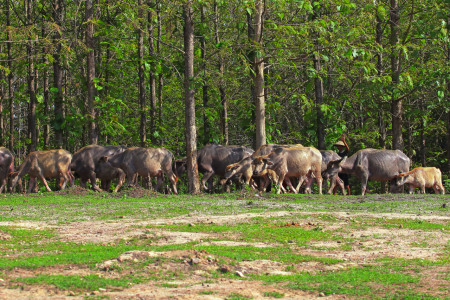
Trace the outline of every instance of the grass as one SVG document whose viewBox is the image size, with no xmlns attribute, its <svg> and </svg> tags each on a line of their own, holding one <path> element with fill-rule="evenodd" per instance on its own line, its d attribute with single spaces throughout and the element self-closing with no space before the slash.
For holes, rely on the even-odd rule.
<svg viewBox="0 0 450 300">
<path fill-rule="evenodd" d="M 93 274 L 91 275 L 82 276 L 76 275 L 40 275 L 33 277 L 24 277 L 13 280 L 13 282 L 29 284 L 42 284 L 51 285 L 63 290 L 98 290 L 99 288 L 122 287 L 126 287 L 135 284 L 144 282 L 144 278 L 133 276 L 128 276 L 114 279 L 101 277 Z"/>
<path fill-rule="evenodd" d="M 71 290 L 81 293 L 107 288 L 126 288 L 131 285 L 153 281 L 160 288 L 174 288 L 185 285 L 177 282 L 198 277 L 192 275 L 197 271 L 203 272 L 197 284 L 220 282 L 220 279 L 262 282 L 275 285 L 280 292 L 265 292 L 260 295 L 269 298 L 282 298 L 285 291 L 301 289 L 313 293 L 338 294 L 366 298 L 444 298 L 448 294 L 450 257 L 450 242 L 437 246 L 425 239 L 410 242 L 411 247 L 426 249 L 432 247 L 437 254 L 434 260 L 385 257 L 369 259 L 367 263 L 359 262 L 356 266 L 332 254 L 338 252 L 352 252 L 356 240 L 349 235 L 353 232 L 378 227 L 394 230 L 409 229 L 425 236 L 427 232 L 449 234 L 450 224 L 425 221 L 419 216 L 426 215 L 448 216 L 449 210 L 441 206 L 444 198 L 438 195 L 373 195 L 365 197 L 352 196 L 282 195 L 265 194 L 257 197 L 249 191 L 242 193 L 191 196 L 164 195 L 150 198 L 130 198 L 128 194 L 118 195 L 91 193 L 84 195 L 63 195 L 56 193 L 44 193 L 40 196 L 2 195 L 0 201 L 0 277 L 4 279 L 7 287 L 29 285 L 52 286 L 60 290 Z M 160 221 L 150 225 L 135 225 L 133 229 L 148 234 L 151 238 L 144 238 L 139 235 L 122 240 L 115 240 L 107 243 L 71 242 L 63 239 L 53 227 L 63 226 L 69 230 L 72 222 L 95 221 L 122 223 L 127 226 L 138 220 L 152 221 L 156 219 Z M 96 265 L 131 250 L 140 250 L 170 253 L 199 253 L 205 257 L 214 257 L 211 262 L 188 265 L 191 257 L 177 256 L 170 257 L 158 256 L 134 262 L 119 263 L 110 273 L 98 269 Z M 280 264 L 279 269 L 290 273 L 281 275 L 268 272 L 251 272 L 240 278 L 234 272 L 243 262 L 271 261 Z M 166 236 L 151 235 L 156 232 L 204 233 L 201 239 L 183 243 L 162 243 Z M 414 214 L 418 217 L 395 217 L 347 216 L 341 212 L 358 213 L 379 213 Z M 436 275 L 438 284 L 428 291 L 423 286 L 428 284 L 427 277 L 435 268 L 445 270 Z M 219 223 L 208 221 L 208 217 L 246 214 L 255 214 Z M 251 299 L 243 294 L 232 291 L 223 297 L 227 299 Z M 62 272 L 69 266 L 83 271 L 83 275 L 75 275 Z M 329 242 L 337 247 L 312 246 L 318 242 Z M 309 264 L 316 267 L 314 272 L 305 272 L 302 266 Z M 382 239 L 383 236 L 369 235 L 358 240 Z M 195 291 L 199 295 L 210 295 L 214 293 L 206 289 Z M 278 216 L 256 215 L 267 212 L 284 212 Z M 218 271 L 219 266 L 228 266 L 229 272 Z M 19 226 L 27 221 L 36 227 Z M 360 246 L 361 252 L 371 250 Z"/>
<path fill-rule="evenodd" d="M 358 296 L 365 296 L 373 294 L 379 294 L 388 288 L 391 290 L 401 290 L 405 284 L 418 284 L 420 277 L 411 275 L 399 273 L 392 273 L 388 270 L 375 267 L 366 267 L 362 268 L 353 268 L 346 270 L 313 274 L 306 272 L 293 275 L 269 275 L 255 276 L 255 279 L 262 280 L 271 283 L 278 283 L 282 282 L 287 284 L 291 288 L 325 293 L 326 295 L 335 294 L 344 294 Z"/>
</svg>

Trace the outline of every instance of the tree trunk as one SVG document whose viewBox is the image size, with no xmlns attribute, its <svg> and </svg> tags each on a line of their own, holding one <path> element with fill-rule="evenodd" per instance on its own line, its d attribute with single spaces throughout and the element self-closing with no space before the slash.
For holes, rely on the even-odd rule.
<svg viewBox="0 0 450 300">
<path fill-rule="evenodd" d="M 5 0 L 6 19 L 7 33 L 7 38 L 8 42 L 7 45 L 8 67 L 10 71 L 8 78 L 8 93 L 10 113 L 10 132 L 9 149 L 13 152 L 14 144 L 14 111 L 13 88 L 13 78 L 12 65 L 11 42 L 11 32 L 10 13 L 9 6 L 10 0 Z"/>
<path fill-rule="evenodd" d="M 95 105 L 96 89 L 95 85 L 94 80 L 96 74 L 95 61 L 95 46 L 94 35 L 93 12 L 93 0 L 86 0 L 85 7 L 86 35 L 86 46 L 88 50 L 87 55 L 87 88 L 88 92 L 87 103 L 88 126 L 89 142 L 91 144 L 98 144 L 98 138 L 96 124 L 96 116 Z"/>
<path fill-rule="evenodd" d="M 5 88 L 3 84 L 1 84 L 0 93 L 0 145 L 4 145 L 4 129 L 3 110 L 3 105 L 6 93 L 6 92 Z M 0 72 L 0 82 L 6 82 L 4 78 L 5 71 L 3 70 L 1 71 Z M 3 53 L 3 45 L 0 45 L 0 53 Z"/>
<path fill-rule="evenodd" d="M 220 98 L 222 107 L 221 118 L 221 128 L 224 146 L 229 144 L 228 123 L 228 105 L 224 85 L 224 72 L 223 59 L 221 54 L 219 52 L 219 61 L 218 68 L 220 76 L 219 89 Z M 219 18 L 217 1 L 214 1 L 214 14 L 215 38 L 215 42 L 217 46 L 220 43 L 219 30 Z"/>
<path fill-rule="evenodd" d="M 403 105 L 402 101 L 399 97 L 397 90 L 397 87 L 399 83 L 400 73 L 400 56 L 399 52 L 396 48 L 399 43 L 399 9 L 398 0 L 390 0 L 390 22 L 391 34 L 390 38 L 391 48 L 391 73 L 393 90 L 392 93 L 391 105 L 392 121 L 393 149 L 403 150 L 402 124 L 403 120 Z"/>
<path fill-rule="evenodd" d="M 142 0 L 138 0 L 138 17 L 139 21 L 138 36 L 138 64 L 139 62 L 138 69 L 139 77 L 138 81 L 139 97 L 140 124 L 140 139 L 141 147 L 146 147 L 146 112 L 145 89 L 145 74 L 143 57 L 144 53 L 143 40 L 143 28 L 144 24 L 143 19 L 143 4 Z"/>
<path fill-rule="evenodd" d="M 318 149 L 326 149 L 325 140 L 325 132 L 323 120 L 324 120 L 324 115 L 322 110 L 324 90 L 323 83 L 320 73 L 322 67 L 321 66 L 320 47 L 318 39 L 319 39 L 319 33 L 315 31 L 313 32 L 314 40 L 315 53 L 313 57 L 313 62 L 314 68 L 316 72 L 316 76 L 314 80 L 315 90 L 315 94 L 316 122 L 317 124 L 316 131 L 318 142 Z M 313 15 L 313 19 L 316 19 L 318 16 L 317 8 L 315 6 Z"/>
<path fill-rule="evenodd" d="M 163 99 L 162 95 L 163 85 L 163 79 L 162 74 L 161 72 L 158 76 L 158 91 L 157 96 L 158 94 L 159 112 L 158 120 L 159 124 L 159 127 L 162 131 L 163 123 Z M 161 2 L 160 4 L 158 0 L 157 9 L 157 19 L 158 27 L 157 32 L 158 30 L 157 49 L 157 55 L 159 59 L 161 56 L 161 47 L 160 49 L 161 42 L 160 44 L 161 38 L 161 11 L 160 13 L 161 6 Z M 164 141 L 163 136 L 164 135 L 160 134 L 159 143 L 162 147 L 164 145 Z"/>
<path fill-rule="evenodd" d="M 206 44 L 205 33 L 203 29 L 200 39 L 201 58 L 204 78 L 203 79 L 202 93 L 203 103 L 203 143 L 207 145 L 210 141 L 210 126 L 208 116 L 208 101 L 209 103 L 208 94 L 208 87 L 206 83 Z M 203 4 L 200 9 L 201 11 L 201 23 L 205 25 L 205 7 Z"/>
<path fill-rule="evenodd" d="M 265 105 L 264 82 L 264 59 L 262 53 L 263 51 L 262 38 L 264 15 L 265 7 L 264 0 L 256 0 L 255 6 L 254 35 L 254 42 L 259 48 L 257 52 L 255 53 L 253 62 L 254 74 L 254 95 L 255 103 L 256 125 L 256 148 L 266 144 L 265 113 Z"/>
<path fill-rule="evenodd" d="M 43 50 L 44 55 L 43 58 L 43 64 L 44 68 L 43 75 L 43 94 L 44 114 L 47 118 L 48 117 L 50 112 L 49 111 L 49 76 L 48 67 L 47 67 L 49 63 L 47 56 L 48 52 L 48 47 L 44 45 Z M 49 124 L 47 120 L 46 120 L 43 126 L 43 148 L 48 150 L 49 146 Z M 45 26 L 43 24 L 42 31 L 42 36 L 46 36 L 47 32 L 46 34 Z"/>
<path fill-rule="evenodd" d="M 53 67 L 53 74 L 54 80 L 53 84 L 55 89 L 57 90 L 54 95 L 54 125 L 53 125 L 55 134 L 54 145 L 57 148 L 61 148 L 63 144 L 63 131 L 62 126 L 64 118 L 63 105 L 62 85 L 63 81 L 61 61 L 61 36 L 60 31 L 56 29 L 53 39 L 53 44 L 55 45 L 55 49 Z M 61 0 L 54 0 L 53 5 L 53 18 L 56 25 L 58 29 L 62 26 L 62 13 Z"/>
<path fill-rule="evenodd" d="M 197 149 L 196 142 L 197 144 L 195 117 L 195 91 L 193 86 L 194 80 L 194 29 L 192 5 L 192 0 L 188 0 L 184 6 L 185 22 L 184 32 L 185 68 L 184 80 L 185 90 L 185 109 L 186 143 L 187 166 L 188 186 L 188 192 L 192 194 L 198 194 L 200 190 L 197 161 Z"/>
<path fill-rule="evenodd" d="M 378 76 L 382 76 L 384 71 L 383 68 L 383 52 L 382 48 L 383 46 L 382 42 L 383 36 L 383 23 L 378 13 L 378 9 L 375 7 L 376 19 L 376 42 L 380 48 L 380 50 L 377 54 L 377 62 L 376 66 L 378 74 Z M 381 148 L 386 148 L 386 136 L 387 135 L 386 130 L 385 117 L 383 105 L 381 97 L 379 99 L 379 106 L 380 108 L 378 116 L 379 118 L 379 143 Z M 386 191 L 381 191 L 384 192 Z"/>
<path fill-rule="evenodd" d="M 28 38 L 26 49 L 27 49 L 28 62 L 27 73 L 28 71 L 27 80 L 29 97 L 28 122 L 28 138 L 30 139 L 30 143 L 28 146 L 28 151 L 31 152 L 36 151 L 37 146 L 36 129 L 36 106 L 35 81 L 34 59 L 33 56 L 33 37 L 30 31 Z M 27 24 L 30 27 L 33 21 L 32 16 L 32 9 L 33 5 L 32 0 L 27 0 L 26 8 Z"/>
<path fill-rule="evenodd" d="M 316 71 L 316 77 L 314 81 L 315 85 L 316 112 L 317 116 L 317 130 L 316 128 L 318 143 L 318 149 L 326 149 L 325 142 L 324 126 L 323 121 L 324 115 L 322 111 L 323 97 L 323 82 L 319 74 L 321 69 L 320 56 L 319 54 L 314 54 L 314 60 L 313 58 L 314 68 Z M 315 47 L 318 48 L 317 42 Z"/>
<path fill-rule="evenodd" d="M 156 144 L 156 139 L 153 133 L 155 132 L 156 128 L 156 80 L 154 70 L 155 63 L 154 62 L 156 58 L 155 53 L 154 47 L 153 28 L 153 15 L 152 10 L 149 10 L 148 15 L 148 39 L 149 55 L 152 62 L 152 67 L 149 72 L 150 94 L 150 132 L 151 136 L 150 137 L 152 144 Z M 148 1 L 148 6 L 153 7 L 152 1 Z"/>
<path fill-rule="evenodd" d="M 447 171 L 450 172 L 450 109 L 447 113 Z M 447 38 L 450 39 L 450 13 L 447 17 Z M 447 94 L 446 92 L 447 103 L 450 103 L 450 81 L 447 81 Z M 448 44 L 447 47 L 447 65 L 449 65 L 450 63 L 450 44 Z"/>
</svg>

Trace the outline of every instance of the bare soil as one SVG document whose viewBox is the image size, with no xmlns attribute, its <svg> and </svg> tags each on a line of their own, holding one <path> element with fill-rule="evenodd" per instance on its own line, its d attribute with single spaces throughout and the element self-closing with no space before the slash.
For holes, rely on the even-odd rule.
<svg viewBox="0 0 450 300">
<path fill-rule="evenodd" d="M 62 291 L 50 286 L 33 286 L 21 284 L 16 289 L 2 288 L 7 283 L 0 278 L 0 299 L 79 299 L 89 296 L 107 297 L 111 299 L 224 299 L 232 293 L 257 299 L 269 299 L 264 296 L 264 292 L 276 292 L 284 295 L 284 299 L 313 299 L 317 298 L 344 299 L 350 297 L 339 295 L 326 296 L 317 293 L 288 289 L 284 287 L 246 280 L 245 276 L 249 274 L 288 274 L 301 271 L 315 272 L 345 269 L 357 265 L 377 264 L 377 258 L 385 257 L 434 260 L 438 259 L 438 252 L 448 246 L 450 233 L 442 231 L 425 231 L 402 228 L 387 228 L 375 226 L 356 231 L 348 228 L 360 218 L 410 219 L 449 224 L 450 216 L 442 216 L 390 213 L 305 212 L 308 221 L 288 223 L 282 226 L 301 226 L 313 228 L 319 226 L 325 231 L 340 229 L 342 239 L 351 238 L 351 249 L 344 250 L 340 247 L 341 241 L 312 242 L 308 247 L 299 247 L 298 254 L 341 259 L 344 263 L 329 265 L 318 262 L 308 262 L 293 264 L 287 272 L 286 266 L 279 262 L 268 260 L 245 261 L 236 266 L 220 262 L 211 254 L 193 250 L 162 252 L 146 252 L 140 251 L 123 254 L 114 260 L 101 263 L 96 270 L 68 265 L 35 270 L 17 269 L 5 272 L 7 278 L 34 276 L 40 274 L 83 275 L 96 274 L 100 276 L 113 278 L 121 275 L 113 268 L 129 261 L 138 261 L 147 257 L 178 258 L 182 263 L 175 263 L 167 259 L 164 264 L 151 264 L 146 268 L 163 272 L 194 271 L 192 276 L 169 283 L 172 287 L 153 281 L 128 287 L 97 291 L 89 295 L 72 292 Z M 79 243 L 102 243 L 107 244 L 116 240 L 139 239 L 150 239 L 154 245 L 180 244 L 196 241 L 207 244 L 232 245 L 262 247 L 275 246 L 271 244 L 240 242 L 223 240 L 214 242 L 208 240 L 219 236 L 215 233 L 177 232 L 160 229 L 145 229 L 146 225 L 206 223 L 224 224 L 243 223 L 255 216 L 272 217 L 283 217 L 303 213 L 288 211 L 255 213 L 221 216 L 211 216 L 201 215 L 149 220 L 138 220 L 123 218 L 112 221 L 82 221 L 65 224 L 50 224 L 42 221 L 0 222 L 0 226 L 12 225 L 29 228 L 52 229 L 64 240 Z M 449 270 L 448 265 L 422 273 L 423 293 L 441 295 L 432 287 L 441 287 L 447 282 L 438 274 L 448 274 Z M 208 275 L 213 270 L 220 270 L 244 275 L 241 279 L 222 279 L 208 281 Z M 152 192 L 137 188 L 116 196 L 121 197 L 126 193 L 131 197 L 150 197 Z M 70 193 L 82 195 L 92 192 L 78 187 L 70 188 Z M 314 216 L 330 215 L 339 221 L 328 222 Z M 0 240 L 11 238 L 7 233 L 0 231 Z M 419 247 L 413 246 L 421 244 L 430 247 Z"/>
</svg>

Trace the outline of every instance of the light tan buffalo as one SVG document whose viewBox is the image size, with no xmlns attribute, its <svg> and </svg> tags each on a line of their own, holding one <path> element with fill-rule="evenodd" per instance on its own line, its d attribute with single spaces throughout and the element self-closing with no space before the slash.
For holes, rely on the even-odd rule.
<svg viewBox="0 0 450 300">
<path fill-rule="evenodd" d="M 47 191 L 51 191 L 47 183 L 46 179 L 59 178 L 59 185 L 60 189 L 64 189 L 69 181 L 73 184 L 73 177 L 70 171 L 69 167 L 72 157 L 71 153 L 62 149 L 55 149 L 57 150 L 39 151 L 31 152 L 25 159 L 16 173 L 14 173 L 15 178 L 13 179 L 11 191 L 13 191 L 19 179 L 28 174 L 30 178 L 28 193 L 32 191 L 36 185 L 36 178 L 40 178 L 46 187 Z"/>
<path fill-rule="evenodd" d="M 319 186 L 319 193 L 322 194 L 322 178 L 321 174 L 322 156 L 319 150 L 313 147 L 296 147 L 292 148 L 280 148 L 275 150 L 269 154 L 264 156 L 257 156 L 253 161 L 253 174 L 257 176 L 261 174 L 266 169 L 270 169 L 274 171 L 278 178 L 278 194 L 281 190 L 285 191 L 282 185 L 283 181 L 285 181 L 293 192 L 298 193 L 299 188 L 308 176 L 314 176 Z M 290 180 L 293 176 L 300 179 L 296 188 L 294 188 Z M 306 188 L 306 192 L 310 192 L 310 185 L 311 181 L 310 181 Z"/>
<path fill-rule="evenodd" d="M 269 154 L 275 150 L 279 148 L 286 148 L 303 147 L 303 145 L 301 144 L 287 144 L 283 145 L 275 144 L 266 144 L 261 146 L 253 153 L 253 157 L 260 156 L 268 155 Z"/>
<path fill-rule="evenodd" d="M 438 168 L 432 167 L 418 167 L 408 172 L 399 174 L 398 176 L 399 180 L 398 184 L 402 185 L 406 183 L 409 184 L 410 191 L 411 195 L 415 190 L 415 188 L 419 187 L 422 194 L 426 193 L 425 192 L 425 188 L 428 187 L 428 188 L 432 187 L 437 195 L 438 193 L 445 194 L 445 190 L 442 184 L 442 176 L 441 172 Z"/>
<path fill-rule="evenodd" d="M 274 171 L 270 169 L 266 169 L 256 177 L 253 173 L 253 164 L 254 157 L 247 157 L 236 163 L 231 164 L 226 167 L 224 178 L 219 182 L 223 185 L 234 177 L 239 177 L 243 178 L 245 184 L 249 185 L 252 189 L 259 189 L 255 181 L 256 179 L 260 179 L 261 184 L 259 188 L 262 191 L 266 191 L 267 188 L 270 182 L 270 177 L 275 181 L 277 177 Z"/>
</svg>

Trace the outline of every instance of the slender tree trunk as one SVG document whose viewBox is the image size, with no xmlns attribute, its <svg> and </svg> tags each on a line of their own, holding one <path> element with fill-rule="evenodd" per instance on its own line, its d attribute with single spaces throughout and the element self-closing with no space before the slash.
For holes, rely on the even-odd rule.
<svg viewBox="0 0 450 300">
<path fill-rule="evenodd" d="M 158 91 L 157 96 L 158 94 L 159 112 L 158 119 L 159 127 L 162 131 L 163 125 L 163 99 L 162 95 L 163 89 L 163 79 L 162 74 L 161 72 L 158 76 Z M 157 55 L 159 59 L 161 56 L 161 42 L 160 44 L 161 38 L 161 4 L 158 0 L 157 7 L 157 26 L 158 24 L 157 33 L 158 37 L 157 42 Z M 163 136 L 164 135 L 160 134 L 159 142 L 162 147 L 164 143 L 164 141 Z"/>
<path fill-rule="evenodd" d="M 324 91 L 323 82 L 320 73 L 322 66 L 321 67 L 320 47 L 318 39 L 319 39 L 319 33 L 315 31 L 313 32 L 314 40 L 315 53 L 313 57 L 313 62 L 314 68 L 316 72 L 316 76 L 314 80 L 315 90 L 316 122 L 317 124 L 316 131 L 318 142 L 318 149 L 325 149 L 325 132 L 323 120 L 324 120 L 324 115 L 322 110 Z M 317 18 L 319 14 L 314 7 L 313 19 Z"/>
<path fill-rule="evenodd" d="M 317 74 L 315 80 L 314 78 L 315 88 L 316 109 L 317 119 L 317 129 L 318 149 L 325 149 L 325 141 L 324 126 L 323 121 L 324 115 L 322 111 L 323 97 L 323 82 L 320 76 L 321 65 L 320 60 L 320 54 L 314 54 L 313 62 L 314 64 L 314 68 Z M 316 43 L 316 49 L 318 46 Z"/>
<path fill-rule="evenodd" d="M 447 171 L 450 172 L 450 111 L 448 112 L 447 113 Z M 448 14 L 447 17 L 447 38 L 450 39 L 450 14 Z M 447 103 L 450 103 L 450 81 L 447 81 L 447 94 L 446 92 Z M 450 44 L 448 41 L 447 43 L 447 65 L 449 65 L 450 63 Z"/>
<path fill-rule="evenodd" d="M 28 63 L 27 72 L 28 72 L 27 79 L 29 98 L 28 123 L 28 136 L 30 139 L 30 143 L 28 146 L 28 151 L 31 152 L 36 151 L 37 144 L 36 135 L 36 106 L 35 81 L 35 76 L 33 52 L 33 37 L 30 31 L 28 38 L 27 47 L 26 45 L 28 59 Z M 33 19 L 32 18 L 32 14 L 33 0 L 27 0 L 26 8 L 27 24 L 28 26 L 32 26 Z"/>
<path fill-rule="evenodd" d="M 47 67 L 49 63 L 47 56 L 48 52 L 48 47 L 44 46 L 42 52 L 43 50 L 43 62 L 42 60 L 44 70 L 43 71 L 43 98 L 44 110 L 44 114 L 47 118 L 49 115 L 49 76 L 48 67 Z M 43 129 L 43 147 L 44 149 L 48 149 L 49 145 L 49 124 L 47 120 L 44 122 Z M 46 36 L 46 32 L 44 23 L 43 22 L 42 29 L 42 36 Z"/>
<path fill-rule="evenodd" d="M 426 165 L 426 148 L 425 129 L 425 122 L 424 118 L 421 118 L 420 123 L 420 156 L 421 166 L 425 167 Z M 424 101 L 423 97 L 420 97 L 420 109 L 423 113 L 424 109 Z"/>
<path fill-rule="evenodd" d="M 377 8 L 375 12 L 376 14 L 376 42 L 380 49 L 377 55 L 377 62 L 376 66 L 378 74 L 378 76 L 382 76 L 384 72 L 383 65 L 383 45 L 382 41 L 383 37 L 383 23 L 378 13 Z M 381 148 L 386 148 L 386 134 L 387 136 L 386 129 L 384 109 L 381 108 L 378 115 L 379 119 L 379 143 Z M 380 107 L 382 107 L 382 101 L 381 96 L 379 100 Z"/>
<path fill-rule="evenodd" d="M 53 55 L 54 59 L 53 64 L 53 78 L 54 76 L 53 84 L 55 89 L 58 90 L 54 94 L 54 130 L 55 134 L 54 145 L 57 148 L 61 148 L 63 145 L 63 131 L 62 126 L 64 118 L 63 101 L 62 87 L 63 83 L 63 78 L 61 62 L 61 39 L 60 28 L 62 25 L 62 13 L 61 0 L 54 0 L 53 5 L 53 18 L 56 26 L 58 30 L 56 30 L 53 38 L 53 42 L 55 46 L 55 52 Z"/>
<path fill-rule="evenodd" d="M 150 9 L 147 16 L 148 18 L 148 41 L 149 55 L 152 62 L 152 67 L 149 73 L 150 95 L 150 132 L 151 136 L 150 137 L 152 144 L 157 143 L 155 138 L 154 133 L 156 129 L 156 107 L 157 103 L 156 88 L 156 79 L 154 71 L 154 67 L 155 65 L 154 60 L 156 59 L 154 45 L 154 40 L 153 36 L 154 32 L 153 21 L 153 13 Z M 152 1 L 148 1 L 148 6 L 153 7 Z"/>
<path fill-rule="evenodd" d="M 10 12 L 9 5 L 11 0 L 5 0 L 6 21 L 7 31 L 7 38 L 8 42 L 7 45 L 8 67 L 10 71 L 8 78 L 8 94 L 9 102 L 10 116 L 9 114 L 10 120 L 10 132 L 9 149 L 13 152 L 14 144 L 14 134 L 15 130 L 14 125 L 14 111 L 13 78 L 12 65 L 11 42 L 11 33 Z"/>
<path fill-rule="evenodd" d="M 87 103 L 88 126 L 89 142 L 91 144 L 98 144 L 98 138 L 96 124 L 96 117 L 95 104 L 96 90 L 94 80 L 96 74 L 95 61 L 95 44 L 94 35 L 93 12 L 93 0 L 86 0 L 85 7 L 86 35 L 86 46 L 88 50 L 87 55 L 87 88 L 88 92 Z"/>
<path fill-rule="evenodd" d="M 229 145 L 228 120 L 228 104 L 225 92 L 224 81 L 224 70 L 223 57 L 219 52 L 219 61 L 218 68 L 220 76 L 219 89 L 220 98 L 222 107 L 221 118 L 221 125 L 223 141 L 223 145 Z M 214 12 L 215 40 L 216 45 L 220 44 L 219 29 L 219 17 L 217 1 L 214 1 Z"/>
<path fill-rule="evenodd" d="M 192 0 L 187 0 L 184 6 L 185 24 L 184 28 L 185 72 L 184 76 L 185 94 L 185 107 L 186 145 L 187 165 L 188 187 L 189 194 L 198 194 L 200 190 L 197 161 L 197 142 L 195 118 L 195 91 L 193 86 L 194 78 L 194 28 L 192 4 Z"/>
<path fill-rule="evenodd" d="M 399 43 L 399 9 L 398 0 L 390 0 L 390 22 L 391 34 L 390 38 L 391 48 L 391 73 L 393 89 L 391 102 L 392 124 L 393 145 L 393 149 L 403 150 L 404 145 L 403 144 L 402 130 L 403 122 L 403 105 L 402 101 L 399 97 L 397 90 L 397 87 L 399 83 L 400 73 L 400 55 L 397 46 Z"/>
<path fill-rule="evenodd" d="M 1 93 L 0 96 L 0 145 L 4 145 L 4 129 L 3 110 L 3 105 L 5 97 L 6 91 L 6 90 L 3 84 L 1 84 L 0 93 Z M 0 82 L 5 82 L 4 77 L 5 71 L 3 70 L 1 71 L 0 72 Z M 0 45 L 0 53 L 3 53 L 3 45 Z"/>
<path fill-rule="evenodd" d="M 203 143 L 206 144 L 210 142 L 210 126 L 207 112 L 208 110 L 208 101 L 209 103 L 208 94 L 208 87 L 206 81 L 206 42 L 204 30 L 203 31 L 200 38 L 200 42 L 201 58 L 204 78 L 203 79 L 202 93 L 203 103 Z M 201 11 L 201 23 L 205 25 L 205 7 L 203 4 L 200 9 Z"/>
<path fill-rule="evenodd" d="M 144 56 L 143 36 L 144 35 L 143 28 L 144 24 L 143 19 L 143 4 L 142 0 L 138 0 L 138 17 L 139 21 L 138 36 L 138 64 L 139 62 L 138 68 L 139 78 L 138 82 L 139 96 L 140 125 L 140 139 L 141 147 L 146 147 L 146 116 L 145 81 L 143 54 Z"/>
<path fill-rule="evenodd" d="M 255 76 L 254 79 L 254 97 L 255 101 L 256 127 L 256 148 L 266 144 L 265 112 L 264 76 L 264 59 L 262 53 L 263 48 L 262 41 L 263 28 L 265 5 L 264 0 L 256 0 L 255 7 L 254 40 L 255 44 L 259 47 L 259 54 L 254 55 L 254 59 L 253 64 Z"/>
</svg>

